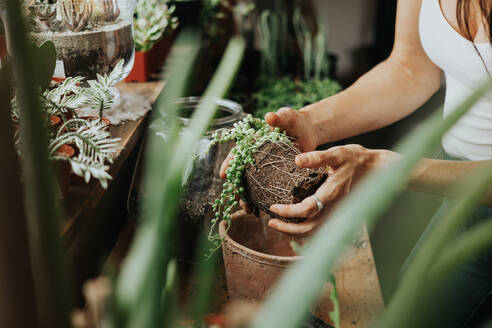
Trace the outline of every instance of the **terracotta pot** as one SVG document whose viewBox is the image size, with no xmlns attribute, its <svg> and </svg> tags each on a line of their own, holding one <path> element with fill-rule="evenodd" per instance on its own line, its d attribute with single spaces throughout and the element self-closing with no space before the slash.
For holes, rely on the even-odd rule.
<svg viewBox="0 0 492 328">
<path fill-rule="evenodd" d="M 125 82 L 146 82 L 150 79 L 152 74 L 158 71 L 163 65 L 169 53 L 174 40 L 174 32 L 159 41 L 149 50 L 144 52 L 140 51 L 135 51 L 134 64 L 131 72 L 125 80 Z"/>
<path fill-rule="evenodd" d="M 49 118 L 49 124 L 50 130 L 54 133 L 56 133 L 60 127 L 62 123 L 62 119 L 58 116 L 54 115 L 50 115 Z"/>
<path fill-rule="evenodd" d="M 64 198 L 68 193 L 69 188 L 71 177 L 70 179 L 71 173 L 71 166 L 69 162 L 65 161 L 60 161 L 55 164 L 57 178 L 60 189 Z M 56 152 L 57 155 L 66 157 L 71 159 L 75 154 L 75 149 L 71 146 L 67 144 L 63 144 L 65 145 L 60 146 Z"/>
<path fill-rule="evenodd" d="M 303 258 L 295 254 L 290 245 L 293 240 L 302 246 L 304 240 L 281 233 L 267 226 L 268 216 L 262 213 L 261 219 L 251 214 L 247 214 L 243 211 L 238 211 L 232 217 L 232 225 L 226 233 L 227 223 L 223 220 L 219 226 L 219 231 L 222 242 L 222 247 L 228 290 L 231 300 L 243 300 L 259 302 L 275 292 L 275 286 L 277 281 L 289 265 Z M 330 288 L 323 288 L 317 305 L 313 309 L 313 314 L 331 324 L 328 313 L 334 308 L 329 297 Z M 298 283 L 304 283 L 301 278 Z"/>
</svg>

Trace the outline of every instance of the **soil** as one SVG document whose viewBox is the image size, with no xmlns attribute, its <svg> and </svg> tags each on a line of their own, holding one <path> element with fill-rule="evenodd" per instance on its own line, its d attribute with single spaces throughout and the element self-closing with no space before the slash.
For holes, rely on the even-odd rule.
<svg viewBox="0 0 492 328">
<path fill-rule="evenodd" d="M 287 222 L 302 222 L 306 218 L 288 218 L 282 217 L 268 210 L 272 204 L 295 204 L 312 195 L 327 178 L 327 174 L 325 170 L 321 168 L 317 169 L 307 169 L 298 167 L 295 163 L 295 156 L 300 153 L 296 148 L 285 143 L 273 143 L 269 142 L 264 144 L 257 149 L 254 154 L 254 164 L 247 164 L 245 178 L 246 200 L 258 217 L 260 210 L 266 213 L 272 217 L 278 218 Z"/>
<path fill-rule="evenodd" d="M 188 180 L 188 184 L 184 190 L 180 207 L 180 215 L 187 223 L 199 228 L 203 229 L 204 222 L 208 222 L 207 218 L 213 217 L 212 205 L 215 200 L 219 198 L 223 188 L 224 180 L 219 177 L 220 166 L 233 146 L 232 142 L 227 144 L 218 144 L 212 147 L 207 155 L 201 158 L 197 158 L 194 164 L 194 169 Z"/>
<path fill-rule="evenodd" d="M 131 24 L 124 22 L 119 22 L 112 24 L 98 27 L 93 30 L 78 32 L 67 31 L 62 33 L 49 31 L 36 33 L 36 32 L 31 33 L 33 39 L 36 43 L 40 44 L 46 41 L 53 41 L 57 52 L 57 60 L 63 61 L 66 76 L 82 76 L 88 79 L 95 79 L 98 74 L 102 75 L 110 73 L 119 61 L 120 59 L 124 59 L 126 65 L 130 63 L 134 52 L 134 47 Z"/>
</svg>

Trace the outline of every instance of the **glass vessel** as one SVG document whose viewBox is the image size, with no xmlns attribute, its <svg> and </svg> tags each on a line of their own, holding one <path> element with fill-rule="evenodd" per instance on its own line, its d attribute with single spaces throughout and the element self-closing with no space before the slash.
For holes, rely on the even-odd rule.
<svg viewBox="0 0 492 328">
<path fill-rule="evenodd" d="M 28 30 L 34 42 L 39 45 L 47 41 L 53 42 L 57 53 L 57 62 L 54 77 L 63 78 L 70 76 L 81 76 L 90 80 L 96 78 L 97 74 L 103 75 L 111 72 L 118 62 L 122 59 L 124 60 L 124 72 L 122 79 L 126 77 L 133 67 L 134 55 L 133 24 L 133 14 L 135 6 L 135 0 L 29 0 L 22 3 L 27 19 Z"/>
<path fill-rule="evenodd" d="M 232 128 L 233 124 L 244 118 L 244 113 L 242 107 L 233 101 L 222 99 L 209 99 L 218 106 L 216 114 L 207 131 L 196 145 L 194 159 L 188 163 L 184 170 L 183 180 L 183 189 L 180 202 L 178 218 L 180 240 L 175 243 L 171 243 L 176 255 L 179 259 L 191 260 L 199 234 L 208 232 L 209 223 L 213 215 L 212 204 L 221 194 L 224 181 L 219 176 L 219 168 L 233 146 L 232 142 L 225 144 L 217 144 L 209 149 L 213 134 L 227 128 Z M 179 106 L 179 120 L 183 127 L 189 124 L 191 116 L 203 99 L 199 97 L 180 98 L 177 102 Z M 150 125 L 150 133 L 154 133 L 161 137 L 163 142 L 167 142 L 168 130 L 164 120 L 157 120 Z M 133 212 L 145 204 L 145 200 L 141 196 L 139 192 L 134 189 L 130 198 L 130 211 Z"/>
</svg>

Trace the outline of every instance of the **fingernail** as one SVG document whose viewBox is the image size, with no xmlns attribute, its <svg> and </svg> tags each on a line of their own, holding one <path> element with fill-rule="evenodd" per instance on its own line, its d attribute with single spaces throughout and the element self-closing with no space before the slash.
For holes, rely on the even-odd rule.
<svg viewBox="0 0 492 328">
<path fill-rule="evenodd" d="M 296 161 L 298 165 L 303 165 L 307 163 L 307 157 L 305 155 L 301 154 L 300 154 L 296 156 Z"/>
</svg>

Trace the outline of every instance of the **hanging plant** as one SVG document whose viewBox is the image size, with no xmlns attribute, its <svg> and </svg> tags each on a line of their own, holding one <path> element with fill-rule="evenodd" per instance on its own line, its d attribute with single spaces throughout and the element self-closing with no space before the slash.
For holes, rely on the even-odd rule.
<svg viewBox="0 0 492 328">
<path fill-rule="evenodd" d="M 238 204 L 239 197 L 252 208 L 257 216 L 261 210 L 273 217 L 292 222 L 301 222 L 304 218 L 288 218 L 282 217 L 270 211 L 270 206 L 274 204 L 294 204 L 313 194 L 328 176 L 324 169 L 307 169 L 298 167 L 295 163 L 295 156 L 300 153 L 293 142 L 286 134 L 278 128 L 272 129 L 264 120 L 248 115 L 243 121 L 235 123 L 233 128 L 215 134 L 211 146 L 220 143 L 235 141 L 237 145 L 231 150 L 233 157 L 226 171 L 226 179 L 221 196 L 213 205 L 215 216 L 212 220 L 212 226 L 209 236 L 209 240 L 215 242 L 219 248 L 220 237 L 213 233 L 215 225 L 222 219 L 227 221 L 229 226 L 231 225 L 231 215 L 233 210 Z"/>
</svg>

